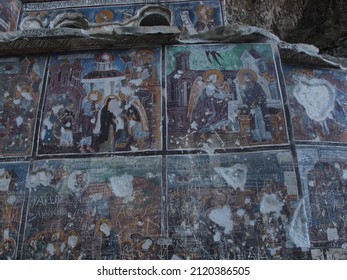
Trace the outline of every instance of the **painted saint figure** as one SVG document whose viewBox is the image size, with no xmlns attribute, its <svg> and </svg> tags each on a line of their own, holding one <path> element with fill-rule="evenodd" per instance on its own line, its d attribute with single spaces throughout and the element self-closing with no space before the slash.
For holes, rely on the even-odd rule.
<svg viewBox="0 0 347 280">
<path fill-rule="evenodd" d="M 95 151 L 92 147 L 92 141 L 93 131 L 96 125 L 97 118 L 98 114 L 98 111 L 95 104 L 99 103 L 102 97 L 102 93 L 97 91 L 92 91 L 83 102 L 82 107 L 82 138 L 80 142 L 80 151 L 83 153 L 87 151 L 94 153 Z"/>
<path fill-rule="evenodd" d="M 60 141 L 60 145 L 63 146 L 72 146 L 73 144 L 73 128 L 72 130 L 73 120 L 75 115 L 73 111 L 74 107 L 74 103 L 70 103 L 67 107 L 64 112 L 64 114 L 62 117 L 62 123 Z"/>
<path fill-rule="evenodd" d="M 198 20 L 195 24 L 194 27 L 196 30 L 196 31 L 200 33 L 209 31 L 213 29 L 216 25 L 213 18 L 214 11 L 212 7 L 211 6 L 207 6 L 202 4 L 202 5 L 197 6 L 196 11 L 197 16 L 198 14 Z"/>
<path fill-rule="evenodd" d="M 119 98 L 116 96 L 112 96 L 114 97 L 109 96 L 104 107 L 102 109 L 100 118 L 101 122 L 99 142 L 99 152 L 111 152 L 115 151 L 115 144 L 116 132 L 124 128 L 124 121 L 120 115 L 122 113 L 122 109 L 120 107 Z"/>
<path fill-rule="evenodd" d="M 204 132 L 222 129 L 228 125 L 228 102 L 231 96 L 230 91 L 230 86 L 228 82 L 224 80 L 223 74 L 218 70 L 213 69 L 205 72 L 201 78 L 201 76 L 197 77 L 192 86 L 188 106 L 187 117 L 191 124 L 191 128 L 199 132 Z"/>
<path fill-rule="evenodd" d="M 246 107 L 245 112 L 251 119 L 250 127 L 252 134 L 252 141 L 256 142 L 260 142 L 267 141 L 272 139 L 271 130 L 269 111 L 267 104 L 266 95 L 264 91 L 259 83 L 257 83 L 257 74 L 253 70 L 249 69 L 241 69 L 238 74 L 238 77 L 240 85 L 240 92 L 243 102 Z"/>
</svg>

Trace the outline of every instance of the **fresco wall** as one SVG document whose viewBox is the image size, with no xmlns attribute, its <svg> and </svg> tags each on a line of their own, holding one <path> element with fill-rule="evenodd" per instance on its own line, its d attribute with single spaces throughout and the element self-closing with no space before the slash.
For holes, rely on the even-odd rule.
<svg viewBox="0 0 347 280">
<path fill-rule="evenodd" d="M 104 0 L 102 1 L 85 1 L 68 1 L 60 2 L 51 1 L 48 3 L 28 3 L 23 5 L 23 12 L 20 19 L 19 29 L 24 30 L 32 28 L 49 28 L 70 27 L 74 25 L 85 29 L 105 25 L 132 26 L 149 26 L 157 20 L 164 25 L 174 25 L 178 27 L 180 31 L 190 34 L 195 34 L 207 32 L 219 26 L 223 26 L 226 22 L 226 18 L 224 14 L 225 8 L 225 4 L 223 0 L 198 1 L 188 1 L 184 0 L 174 1 L 132 1 Z M 69 15 L 66 14 L 66 8 L 69 12 Z M 144 3 L 150 6 L 145 7 Z"/>
<path fill-rule="evenodd" d="M 260 259 L 347 259 L 347 148 L 345 143 L 347 122 L 347 71 L 282 64 L 276 44 L 257 42 L 248 43 L 224 43 L 152 45 L 113 49 L 103 49 L 0 56 L 0 259 Z M 193 35 L 225 24 L 222 1 L 180 1 L 173 3 L 161 2 L 161 8 L 125 3 L 114 0 L 102 0 L 97 7 L 89 1 L 69 1 L 30 3 L 24 4 L 18 30 L 35 28 L 98 27 L 116 24 L 123 26 L 139 26 L 145 18 L 159 10 L 169 25 L 177 26 L 181 32 Z M 70 12 L 71 19 L 63 13 L 67 8 Z"/>
</svg>

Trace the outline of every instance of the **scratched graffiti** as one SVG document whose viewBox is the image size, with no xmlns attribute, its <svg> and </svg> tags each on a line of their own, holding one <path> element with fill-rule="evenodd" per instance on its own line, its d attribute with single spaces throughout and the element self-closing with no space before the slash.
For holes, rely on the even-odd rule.
<svg viewBox="0 0 347 280">
<path fill-rule="evenodd" d="M 156 242 L 160 236 L 161 228 L 161 161 L 160 157 L 143 157 L 131 159 L 115 158 L 99 160 L 95 159 L 85 160 L 65 160 L 39 161 L 32 165 L 26 185 L 30 192 L 24 237 L 24 249 L 22 259 L 160 259 L 161 255 Z"/>
<path fill-rule="evenodd" d="M 168 157 L 168 208 L 169 234 L 173 241 L 171 258 L 192 259 L 285 259 L 287 253 L 286 249 L 308 247 L 308 236 L 307 231 L 301 221 L 304 216 L 302 205 L 299 200 L 298 191 L 292 156 L 287 150 L 276 152 L 260 152 L 237 154 L 214 155 L 174 156 Z"/>
<path fill-rule="evenodd" d="M 25 192 L 25 182 L 28 169 L 28 163 L 22 162 L 16 162 L 12 163 L 1 163 L 0 166 L 0 259 L 16 259 L 18 250 L 19 242 L 20 230 L 22 219 L 22 213 L 24 204 Z"/>
<path fill-rule="evenodd" d="M 168 148 L 173 149 L 190 149 L 195 148 L 208 149 L 281 144 L 288 142 L 282 100 L 271 46 L 267 44 L 225 44 L 217 45 L 171 46 L 166 49 L 167 64 L 166 68 L 168 120 Z"/>
</svg>

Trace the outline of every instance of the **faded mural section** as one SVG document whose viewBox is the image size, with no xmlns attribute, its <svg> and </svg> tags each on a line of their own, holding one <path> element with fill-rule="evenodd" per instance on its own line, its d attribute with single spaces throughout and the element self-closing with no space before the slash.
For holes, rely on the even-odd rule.
<svg viewBox="0 0 347 280">
<path fill-rule="evenodd" d="M 22 214 L 24 205 L 25 193 L 25 186 L 29 163 L 27 162 L 13 162 L 9 163 L 1 163 L 0 166 L 0 260 L 15 260 L 18 256 L 18 250 L 20 239 L 20 235 L 22 223 Z"/>
<path fill-rule="evenodd" d="M 168 204 L 169 234 L 173 241 L 172 258 L 191 259 L 281 259 L 292 258 L 292 248 L 309 248 L 309 242 L 307 229 L 302 223 L 300 219 L 305 219 L 305 214 L 302 208 L 298 191 L 294 167 L 293 157 L 289 151 L 282 150 L 275 152 L 260 152 L 236 154 L 210 155 L 168 156 Z"/>
<path fill-rule="evenodd" d="M 330 142 L 345 143 L 347 140 L 347 113 L 346 109 L 347 103 L 347 87 L 346 72 L 335 70 L 306 68 L 294 66 L 284 66 L 285 79 L 287 87 L 287 92 L 291 116 L 295 139 L 299 141 Z"/>
<path fill-rule="evenodd" d="M 29 56 L 24 56 L 0 58 L 0 152 L 1 156 L 31 156 L 34 143 L 34 135 L 36 123 L 37 112 L 41 94 L 46 60 L 45 56 Z"/>
<path fill-rule="evenodd" d="M 30 168 L 26 186 L 30 190 L 23 244 L 22 259 L 63 259 L 68 260 L 79 259 L 162 259 L 161 252 L 157 243 L 162 232 L 161 215 L 161 199 L 162 195 L 161 170 L 161 157 L 142 157 L 132 158 L 115 157 L 111 159 L 59 160 L 37 161 Z"/>
<path fill-rule="evenodd" d="M 298 149 L 298 157 L 300 174 L 303 188 L 303 195 L 307 212 L 309 233 L 312 250 L 312 257 L 318 259 L 346 259 L 347 237 L 347 211 L 346 207 L 347 199 L 347 167 L 346 163 L 347 155 L 347 149 L 340 147 L 314 147 L 300 146 Z"/>
</svg>

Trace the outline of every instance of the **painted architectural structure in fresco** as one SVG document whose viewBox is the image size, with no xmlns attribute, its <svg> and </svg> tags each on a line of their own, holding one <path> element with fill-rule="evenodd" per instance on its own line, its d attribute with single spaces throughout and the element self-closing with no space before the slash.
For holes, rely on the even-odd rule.
<svg viewBox="0 0 347 280">
<path fill-rule="evenodd" d="M 149 150 L 156 150 L 161 148 L 161 124 L 160 49 L 133 49 L 121 51 L 101 51 L 51 56 L 49 67 L 49 74 L 40 135 L 39 154 L 86 153 Z"/>
<path fill-rule="evenodd" d="M 1 156 L 30 156 L 32 152 L 34 134 L 36 122 L 37 111 L 41 94 L 44 70 L 46 58 L 41 56 L 22 56 L 20 57 L 14 57 L 0 58 L 0 81 L 1 85 L 0 90 L 0 146 Z"/>
<path fill-rule="evenodd" d="M 312 141 L 337 142 L 342 143 L 347 142 L 347 86 L 346 73 L 341 71 L 322 69 L 316 69 L 302 68 L 291 66 L 285 66 L 284 69 L 291 116 L 296 141 Z"/>
<path fill-rule="evenodd" d="M 347 259 L 347 161 L 346 132 L 347 124 L 347 72 L 328 69 L 313 69 L 282 64 L 278 45 L 268 38 L 259 39 L 258 33 L 239 40 L 247 43 L 219 43 L 207 32 L 226 24 L 224 0 L 194 1 L 89 0 L 71 1 L 22 1 L 6 1 L 0 3 L 0 31 L 18 30 L 5 36 L 28 36 L 34 40 L 16 44 L 17 38 L 9 46 L 21 46 L 29 52 L 9 56 L 0 51 L 0 259 L 101 259 Z M 50 52 L 45 45 L 54 44 L 54 52 Z M 199 44 L 187 39 L 204 38 Z M 162 33 L 154 34 L 157 27 Z"/>
<path fill-rule="evenodd" d="M 169 149 L 206 148 L 231 148 L 247 146 L 283 144 L 288 142 L 284 114 L 283 104 L 276 71 L 271 45 L 265 44 L 252 44 L 226 45 L 209 45 L 173 46 L 167 47 L 166 55 L 168 59 L 166 63 L 168 121 L 168 145 Z"/>
</svg>

